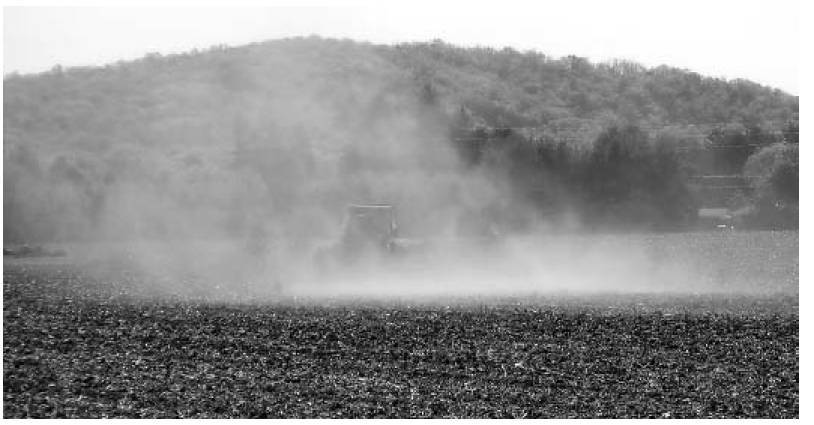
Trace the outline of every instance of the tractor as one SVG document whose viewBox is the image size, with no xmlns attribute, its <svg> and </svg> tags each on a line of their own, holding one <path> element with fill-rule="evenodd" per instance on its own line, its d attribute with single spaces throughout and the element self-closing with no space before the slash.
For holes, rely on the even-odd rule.
<svg viewBox="0 0 814 425">
<path fill-rule="evenodd" d="M 393 205 L 385 204 L 352 204 L 347 207 L 341 233 L 337 241 L 331 243 L 317 250 L 315 258 L 318 268 L 324 270 L 332 265 L 352 265 L 364 257 L 382 259 L 398 257 L 408 252 L 410 248 L 422 244 L 421 241 L 411 240 L 398 237 L 398 229 L 396 209 Z"/>
<path fill-rule="evenodd" d="M 382 204 L 375 204 L 371 205 L 349 205 L 347 210 L 343 233 L 340 242 L 344 254 L 352 256 L 375 250 L 381 253 L 393 253 L 396 249 L 396 243 L 398 231 L 395 209 L 392 205 Z"/>
</svg>

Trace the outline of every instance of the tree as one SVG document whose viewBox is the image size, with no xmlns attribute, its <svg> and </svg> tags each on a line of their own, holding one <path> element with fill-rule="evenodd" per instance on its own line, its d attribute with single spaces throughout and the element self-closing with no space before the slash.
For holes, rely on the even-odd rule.
<svg viewBox="0 0 814 425">
<path fill-rule="evenodd" d="M 783 228 L 797 228 L 799 221 L 799 152 L 798 145 L 789 143 L 776 143 L 761 150 L 748 159 L 745 169 L 751 175 L 757 177 L 754 184 L 755 192 L 753 197 L 754 211 L 751 217 L 752 224 L 760 227 Z"/>
<path fill-rule="evenodd" d="M 799 122 L 796 118 L 788 121 L 785 125 L 782 131 L 783 136 L 783 140 L 786 142 L 795 144 L 799 143 Z"/>
<path fill-rule="evenodd" d="M 586 165 L 585 178 L 585 192 L 594 212 L 594 219 L 601 223 L 628 226 L 668 227 L 683 224 L 692 208 L 692 199 L 686 186 L 681 166 L 675 151 L 671 146 L 663 143 L 655 146 L 651 144 L 646 134 L 637 127 L 631 125 L 623 127 L 612 127 L 603 132 L 596 140 Z"/>
</svg>

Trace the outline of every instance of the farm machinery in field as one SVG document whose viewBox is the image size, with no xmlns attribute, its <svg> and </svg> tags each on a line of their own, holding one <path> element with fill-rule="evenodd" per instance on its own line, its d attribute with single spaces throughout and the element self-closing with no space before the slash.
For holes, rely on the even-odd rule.
<svg viewBox="0 0 814 425">
<path fill-rule="evenodd" d="M 372 260 L 369 264 L 386 263 L 404 259 L 418 260 L 427 259 L 435 253 L 449 253 L 448 251 L 464 251 L 492 246 L 499 240 L 499 235 L 488 220 L 473 220 L 465 226 L 472 229 L 464 229 L 458 237 L 408 238 L 402 237 L 399 233 L 398 217 L 395 206 L 388 204 L 352 204 L 347 207 L 340 234 L 336 240 L 317 249 L 314 257 L 317 269 L 321 271 L 335 270 L 339 267 L 361 264 L 365 260 Z"/>
<path fill-rule="evenodd" d="M 392 258 L 405 255 L 425 245 L 425 241 L 399 237 L 396 209 L 393 205 L 385 204 L 352 204 L 347 207 L 341 233 L 338 240 L 317 250 L 316 256 L 317 266 L 323 269 L 330 264 L 339 265 L 348 265 L 356 262 L 363 258 Z"/>
</svg>

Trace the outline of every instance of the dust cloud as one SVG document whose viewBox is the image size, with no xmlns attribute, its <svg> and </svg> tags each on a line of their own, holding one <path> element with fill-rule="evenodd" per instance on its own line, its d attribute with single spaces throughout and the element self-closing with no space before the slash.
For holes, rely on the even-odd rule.
<svg viewBox="0 0 814 425">
<path fill-rule="evenodd" d="M 538 210 L 513 197 L 509 182 L 498 173 L 464 164 L 450 139 L 451 118 L 459 106 L 447 103 L 410 70 L 401 70 L 386 62 L 368 64 L 389 78 L 368 81 L 364 72 L 347 72 L 340 78 L 315 78 L 315 74 L 337 71 L 265 64 L 269 74 L 261 80 L 251 78 L 258 73 L 226 64 L 215 72 L 216 89 L 203 94 L 213 106 L 211 129 L 203 131 L 197 141 L 182 127 L 151 128 L 152 133 L 175 141 L 162 150 L 119 144 L 103 155 L 107 169 L 81 192 L 69 185 L 73 163 L 50 170 L 57 178 L 45 192 L 29 188 L 32 195 L 54 198 L 62 222 L 55 223 L 56 235 L 64 235 L 72 259 L 89 264 L 113 264 L 138 273 L 153 296 L 172 294 L 213 301 L 257 301 L 299 297 L 381 297 L 507 295 L 546 293 L 689 291 L 723 290 L 726 277 L 704 264 L 690 237 L 652 243 L 645 237 L 592 235 L 580 229 L 578 216 L 542 217 Z M 394 206 L 400 243 L 406 247 L 395 254 L 382 250 L 367 251 L 350 260 L 341 256 L 347 225 L 347 205 L 385 204 Z M 682 255 L 667 252 L 677 246 Z M 574 232 L 562 233 L 563 223 Z"/>
</svg>

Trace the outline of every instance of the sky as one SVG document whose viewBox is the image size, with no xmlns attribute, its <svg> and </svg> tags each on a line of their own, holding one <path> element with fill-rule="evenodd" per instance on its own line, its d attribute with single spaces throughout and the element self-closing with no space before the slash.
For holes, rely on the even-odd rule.
<svg viewBox="0 0 814 425">
<path fill-rule="evenodd" d="M 193 7 L 186 1 L 171 7 L 157 7 L 150 1 L 151 7 L 21 7 L 8 4 L 3 10 L 3 74 L 41 72 L 58 64 L 64 66 L 97 65 L 138 58 L 153 51 L 166 54 L 219 45 L 236 46 L 252 42 L 296 36 L 318 35 L 387 44 L 408 41 L 427 41 L 438 38 L 455 45 L 502 47 L 509 46 L 519 50 L 534 50 L 556 57 L 573 54 L 598 62 L 614 58 L 630 59 L 647 66 L 668 65 L 726 79 L 743 78 L 799 95 L 799 3 L 795 0 L 692 0 L 676 1 L 634 0 L 595 1 L 581 0 L 531 2 L 507 0 L 485 2 L 433 1 L 298 1 L 266 1 L 274 7 L 257 7 L 257 2 L 231 2 L 238 7 L 203 1 L 204 7 Z"/>
</svg>

